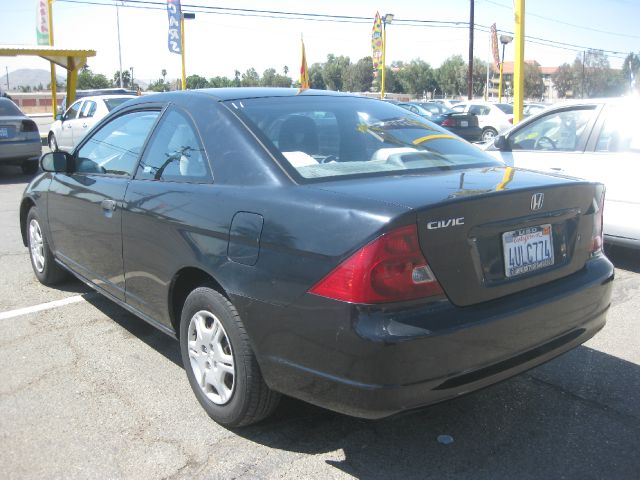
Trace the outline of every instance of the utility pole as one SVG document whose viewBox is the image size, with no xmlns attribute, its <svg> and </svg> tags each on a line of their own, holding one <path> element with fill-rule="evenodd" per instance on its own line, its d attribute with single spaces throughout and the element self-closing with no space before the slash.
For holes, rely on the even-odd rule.
<svg viewBox="0 0 640 480">
<path fill-rule="evenodd" d="M 469 33 L 469 50 L 468 73 L 468 98 L 470 101 L 473 97 L 473 60 L 474 38 L 474 0 L 470 0 L 470 10 Z"/>
<path fill-rule="evenodd" d="M 122 65 L 121 46 L 120 35 L 119 12 L 119 7 L 117 2 L 116 4 L 117 29 L 118 43 L 119 65 L 119 88 L 123 88 Z"/>
<path fill-rule="evenodd" d="M 514 114 L 513 123 L 516 124 L 522 120 L 523 116 L 524 86 L 524 61 L 525 39 L 525 0 L 514 0 L 515 14 L 515 50 L 514 73 L 514 80 L 513 84 L 514 88 Z"/>
<path fill-rule="evenodd" d="M 9 91 L 10 87 L 9 79 L 8 66 L 5 66 L 6 73 L 6 77 L 7 91 Z"/>
</svg>

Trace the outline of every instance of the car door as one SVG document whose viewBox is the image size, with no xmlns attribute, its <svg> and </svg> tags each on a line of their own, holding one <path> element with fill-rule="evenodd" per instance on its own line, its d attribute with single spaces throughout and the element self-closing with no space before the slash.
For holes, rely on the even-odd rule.
<svg viewBox="0 0 640 480">
<path fill-rule="evenodd" d="M 124 112 L 103 125 L 80 144 L 73 157 L 75 167 L 71 173 L 57 173 L 53 175 L 48 193 L 48 217 L 55 256 L 80 275 L 116 298 L 124 301 L 124 280 L 122 256 L 121 215 L 125 193 L 130 179 L 134 172 L 146 138 L 152 129 L 159 112 L 154 110 L 135 110 Z"/>
<path fill-rule="evenodd" d="M 73 139 L 73 146 L 77 145 L 84 137 L 95 123 L 94 116 L 97 108 L 97 104 L 94 100 L 86 99 L 84 102 L 79 112 L 78 117 L 72 124 Z"/>
<path fill-rule="evenodd" d="M 558 173 L 580 177 L 580 173 L 576 167 L 584 156 L 587 141 L 596 121 L 600 109 L 597 104 L 572 106 L 552 111 L 511 131 L 506 138 L 507 147 L 504 151 L 490 153 L 504 161 L 506 165 L 553 173 Z"/>
<path fill-rule="evenodd" d="M 78 116 L 83 102 L 83 100 L 78 100 L 72 104 L 62 117 L 59 139 L 57 138 L 58 145 L 61 150 L 67 151 L 71 151 L 75 145 L 73 139 L 73 129 L 75 124 L 78 120 Z"/>
</svg>

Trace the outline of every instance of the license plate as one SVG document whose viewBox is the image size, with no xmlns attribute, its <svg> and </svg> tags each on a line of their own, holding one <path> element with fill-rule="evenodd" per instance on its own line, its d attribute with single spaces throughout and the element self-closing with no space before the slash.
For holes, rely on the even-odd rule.
<svg viewBox="0 0 640 480">
<path fill-rule="evenodd" d="M 468 127 L 468 121 L 460 121 L 460 126 L 463 127 Z"/>
<path fill-rule="evenodd" d="M 5 127 L 0 127 L 0 138 L 9 138 L 9 129 Z"/>
<path fill-rule="evenodd" d="M 532 227 L 503 233 L 502 237 L 505 267 L 505 274 L 508 278 L 513 277 L 548 267 L 554 264 L 553 244 L 552 229 L 550 224 Z"/>
</svg>

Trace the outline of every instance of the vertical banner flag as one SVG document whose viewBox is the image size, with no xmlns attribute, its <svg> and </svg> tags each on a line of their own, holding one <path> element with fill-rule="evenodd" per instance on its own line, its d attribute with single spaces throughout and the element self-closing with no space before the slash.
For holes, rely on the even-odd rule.
<svg viewBox="0 0 640 480">
<path fill-rule="evenodd" d="M 497 69 L 500 63 L 499 54 L 498 42 L 496 25 L 494 22 L 491 27 L 491 48 L 495 65 Z"/>
<path fill-rule="evenodd" d="M 49 45 L 49 28 L 48 7 L 47 0 L 36 0 L 37 4 L 37 22 L 36 26 L 37 38 L 37 45 Z"/>
<path fill-rule="evenodd" d="M 308 68 L 307 64 L 305 48 L 303 39 L 301 38 L 302 51 L 302 55 L 300 71 L 300 89 L 306 89 L 310 88 L 310 84 Z"/>
<path fill-rule="evenodd" d="M 374 76 L 376 76 L 380 68 L 382 68 L 381 62 L 383 61 L 382 56 L 383 55 L 382 24 L 381 18 L 378 11 L 376 12 L 372 32 L 372 55 Z"/>
<path fill-rule="evenodd" d="M 180 0 L 167 0 L 167 9 L 169 26 L 168 31 L 168 48 L 170 52 L 180 54 L 182 53 L 181 48 L 181 34 L 182 36 L 181 27 L 181 9 Z"/>
</svg>

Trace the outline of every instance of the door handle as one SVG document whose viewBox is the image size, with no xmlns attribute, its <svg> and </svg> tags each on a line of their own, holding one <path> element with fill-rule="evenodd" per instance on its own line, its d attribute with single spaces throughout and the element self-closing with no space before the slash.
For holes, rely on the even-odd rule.
<svg viewBox="0 0 640 480">
<path fill-rule="evenodd" d="M 87 124 L 85 123 L 81 126 L 83 126 L 83 128 L 87 128 Z"/>
<path fill-rule="evenodd" d="M 550 167 L 551 170 L 558 171 L 562 171 L 562 168 L 558 167 Z"/>
<path fill-rule="evenodd" d="M 115 210 L 116 206 L 116 201 L 110 199 L 106 199 L 101 202 L 102 209 L 106 212 L 112 212 Z"/>
</svg>

